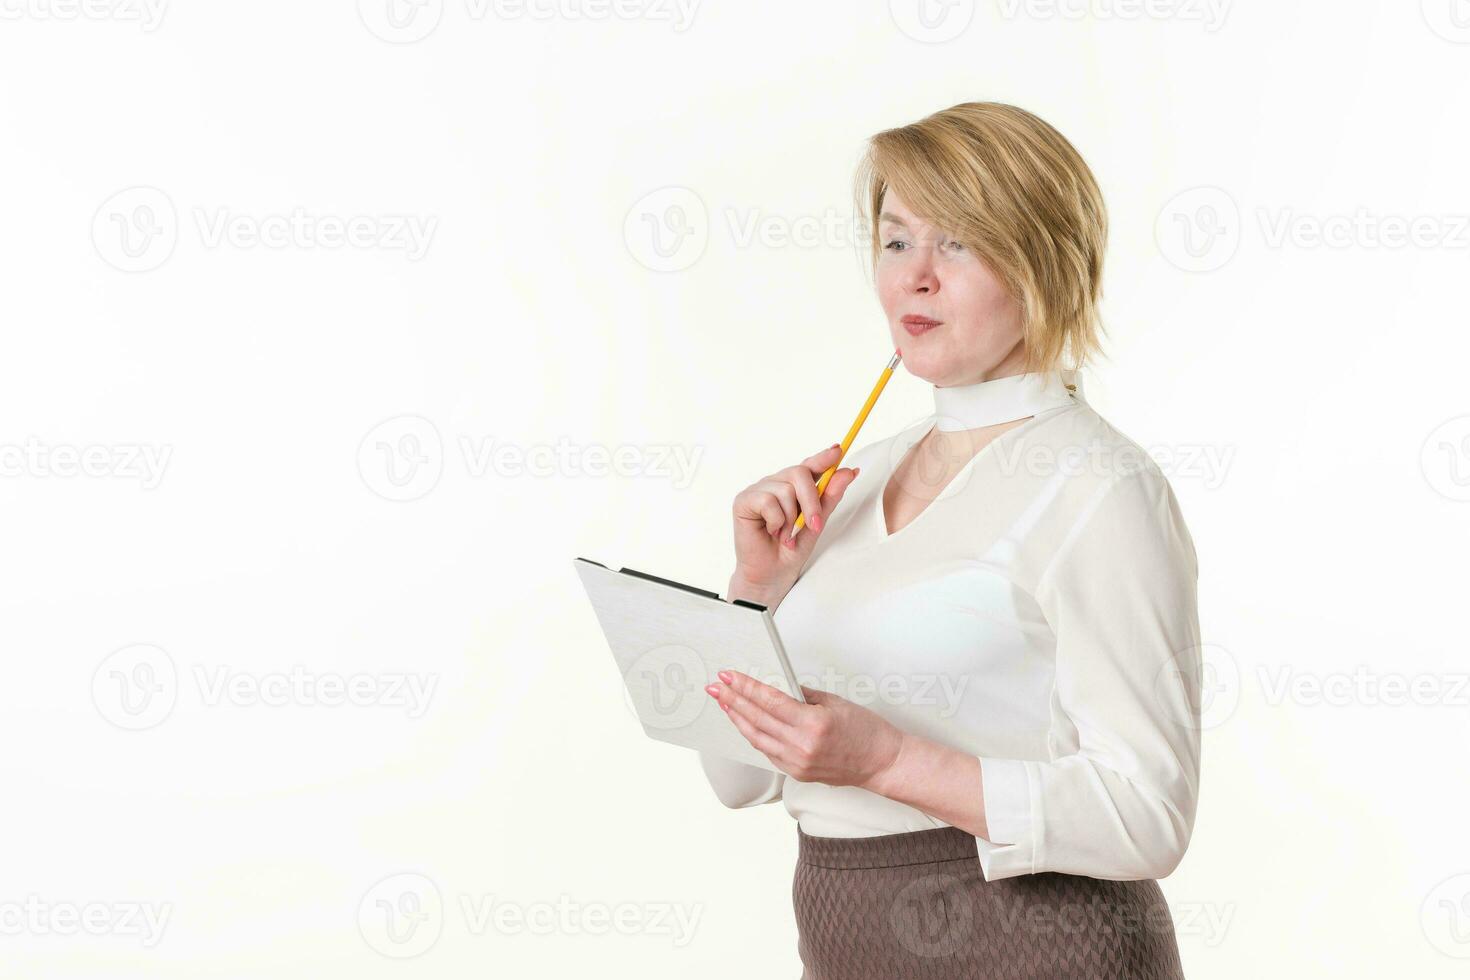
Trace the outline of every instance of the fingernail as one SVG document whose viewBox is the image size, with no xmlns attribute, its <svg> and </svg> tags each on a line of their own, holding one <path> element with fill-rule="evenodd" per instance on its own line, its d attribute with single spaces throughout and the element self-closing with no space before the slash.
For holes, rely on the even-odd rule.
<svg viewBox="0 0 1470 980">
<path fill-rule="evenodd" d="M 729 671 L 720 671 L 716 674 L 721 680 L 727 684 L 733 683 L 733 677 Z"/>
<path fill-rule="evenodd" d="M 717 698 L 719 693 L 718 685 L 710 684 L 704 688 L 708 694 Z"/>
<path fill-rule="evenodd" d="M 811 522 L 814 531 L 819 532 L 822 530 L 824 520 L 821 514 L 817 514 L 812 517 Z"/>
</svg>

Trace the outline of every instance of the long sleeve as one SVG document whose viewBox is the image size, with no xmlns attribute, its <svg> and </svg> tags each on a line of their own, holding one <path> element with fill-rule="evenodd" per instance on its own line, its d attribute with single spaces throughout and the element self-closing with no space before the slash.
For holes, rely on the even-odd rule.
<svg viewBox="0 0 1470 980">
<path fill-rule="evenodd" d="M 701 751 L 698 755 L 705 774 L 721 803 L 730 808 L 743 808 L 780 800 L 785 777 L 783 773 L 771 771 Z"/>
<path fill-rule="evenodd" d="M 1172 489 L 1158 468 L 1147 465 L 1103 484 L 1039 576 L 1034 595 L 1057 639 L 1049 739 L 1051 762 L 981 756 L 982 788 L 991 841 L 977 837 L 978 855 L 987 880 L 1051 871 L 1118 880 L 1165 877 L 1179 864 L 1192 832 L 1199 781 L 1199 689 L 1200 667 L 1196 553 Z"/>
</svg>

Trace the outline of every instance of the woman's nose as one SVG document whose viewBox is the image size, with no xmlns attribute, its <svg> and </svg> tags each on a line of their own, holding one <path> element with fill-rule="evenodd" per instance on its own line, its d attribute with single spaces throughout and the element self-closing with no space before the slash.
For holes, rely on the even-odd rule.
<svg viewBox="0 0 1470 980">
<path fill-rule="evenodd" d="M 933 292 L 939 287 L 932 256 L 928 247 L 914 248 L 910 256 L 910 261 L 904 269 L 903 285 L 908 292 Z"/>
</svg>

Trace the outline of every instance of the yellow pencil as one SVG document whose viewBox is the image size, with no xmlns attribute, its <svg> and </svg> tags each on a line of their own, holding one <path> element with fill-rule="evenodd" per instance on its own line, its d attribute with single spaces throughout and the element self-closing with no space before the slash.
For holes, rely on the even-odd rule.
<svg viewBox="0 0 1470 980">
<path fill-rule="evenodd" d="M 901 358 L 901 352 L 896 349 L 890 361 L 880 375 L 872 391 L 841 444 L 838 460 L 823 473 L 816 486 L 819 498 L 826 488 L 842 461 Z M 805 512 L 798 515 L 791 536 L 792 540 L 805 525 Z"/>
</svg>

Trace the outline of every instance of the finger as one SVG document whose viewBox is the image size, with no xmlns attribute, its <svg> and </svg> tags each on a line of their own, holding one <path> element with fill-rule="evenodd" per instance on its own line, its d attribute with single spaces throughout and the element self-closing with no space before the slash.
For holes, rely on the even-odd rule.
<svg viewBox="0 0 1470 980">
<path fill-rule="evenodd" d="M 807 703 L 814 705 L 827 705 L 833 696 L 828 692 L 812 688 L 802 684 L 800 688 Z"/>
<path fill-rule="evenodd" d="M 721 703 L 727 714 L 734 718 L 740 718 L 755 731 L 759 731 L 784 747 L 788 747 L 794 743 L 797 732 L 789 726 L 784 725 L 749 699 L 736 694 L 727 689 Z"/>
<path fill-rule="evenodd" d="M 809 457 L 800 464 L 814 477 L 819 476 L 841 459 L 843 455 L 840 444 L 835 444 Z"/>
<path fill-rule="evenodd" d="M 770 494 L 779 510 L 781 521 L 777 529 L 790 527 L 795 521 L 799 513 L 799 509 L 795 489 L 780 474 L 771 476 L 757 485 L 762 492 Z"/>
<path fill-rule="evenodd" d="M 750 496 L 750 504 L 765 527 L 767 534 L 777 535 L 794 517 L 787 518 L 786 507 L 777 493 L 769 489 L 758 488 L 752 490 Z"/>
<path fill-rule="evenodd" d="M 822 498 L 822 512 L 823 520 L 822 525 L 825 529 L 826 522 L 843 498 L 847 490 L 856 478 L 857 469 L 844 468 L 836 471 Z"/>
<path fill-rule="evenodd" d="M 810 525 L 814 515 L 822 514 L 821 496 L 810 473 L 799 466 L 790 471 L 790 484 L 800 505 L 801 512 L 806 515 L 806 524 Z M 790 528 L 794 530 L 795 524 L 794 519 Z M 792 534 L 789 529 L 786 536 Z"/>
<path fill-rule="evenodd" d="M 857 469 L 837 469 L 834 473 L 825 490 L 821 493 L 815 514 L 820 515 L 819 520 L 812 520 L 813 512 L 803 508 L 808 516 L 806 526 L 811 527 L 814 535 L 819 534 L 826 529 L 828 520 L 841 502 L 847 489 L 856 477 Z M 779 540 L 788 545 L 793 545 L 792 540 L 789 535 Z"/>
<path fill-rule="evenodd" d="M 728 671 L 731 680 L 726 685 L 732 693 L 729 703 L 754 717 L 764 730 L 780 735 L 796 726 L 800 720 L 800 704 L 787 694 L 740 671 Z M 771 718 L 768 725 L 762 716 Z"/>
<path fill-rule="evenodd" d="M 726 714 L 735 726 L 753 747 L 764 753 L 772 763 L 779 766 L 784 753 L 785 747 L 779 740 L 754 726 L 751 722 L 732 709 L 727 709 Z"/>
</svg>

